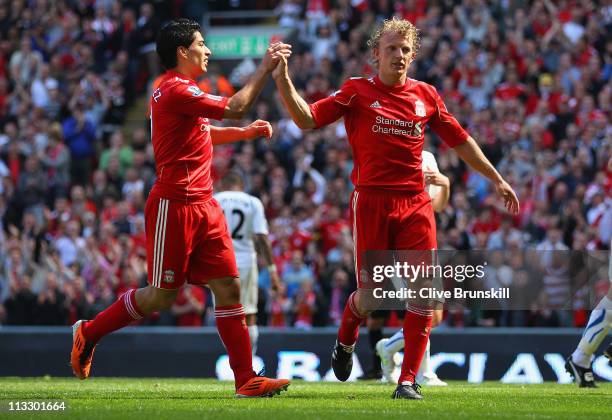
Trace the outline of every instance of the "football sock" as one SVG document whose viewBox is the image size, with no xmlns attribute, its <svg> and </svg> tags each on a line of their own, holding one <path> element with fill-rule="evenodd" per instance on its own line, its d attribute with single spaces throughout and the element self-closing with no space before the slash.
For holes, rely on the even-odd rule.
<svg viewBox="0 0 612 420">
<path fill-rule="evenodd" d="M 353 292 L 349 297 L 345 306 L 340 327 L 338 333 L 338 342 L 346 347 L 354 346 L 358 338 L 359 331 L 359 327 L 366 318 L 359 315 L 354 302 L 356 292 Z"/>
<path fill-rule="evenodd" d="M 135 298 L 136 289 L 131 289 L 122 295 L 112 304 L 108 308 L 101 312 L 91 321 L 85 322 L 83 328 L 83 334 L 86 340 L 97 342 L 104 336 L 124 327 L 136 320 L 141 319 L 144 315 L 137 305 Z"/>
<path fill-rule="evenodd" d="M 255 375 L 252 368 L 252 357 L 251 344 L 248 329 L 246 325 L 244 309 L 240 303 L 235 305 L 219 306 L 215 308 L 215 313 L 217 328 L 221 339 L 227 351 L 230 365 L 234 373 L 236 390 L 240 387 Z"/>
<path fill-rule="evenodd" d="M 372 371 L 381 371 L 381 361 L 379 357 L 376 352 L 376 343 L 383 338 L 383 334 L 381 329 L 377 329 L 368 331 L 369 340 L 372 353 Z"/>
<path fill-rule="evenodd" d="M 417 374 L 424 354 L 426 349 L 431 327 L 433 315 L 433 310 L 409 305 L 406 314 L 403 325 L 404 339 L 405 343 L 409 346 L 405 348 L 400 377 L 399 376 L 398 384 L 405 382 L 414 383 Z"/>
<path fill-rule="evenodd" d="M 404 341 L 404 336 L 403 329 L 398 331 L 392 336 L 391 336 L 385 345 L 385 351 L 393 355 L 403 349 L 405 344 Z"/>
<path fill-rule="evenodd" d="M 587 326 L 579 343 L 577 348 L 572 355 L 572 361 L 579 366 L 585 368 L 589 368 L 594 354 L 597 349 L 608 333 L 612 324 L 612 302 L 606 295 L 591 313 Z"/>
<path fill-rule="evenodd" d="M 253 326 L 248 326 L 248 329 L 250 340 L 252 350 L 252 354 L 255 355 L 256 354 L 258 338 L 259 336 L 258 326 L 256 325 L 251 325 Z"/>
</svg>

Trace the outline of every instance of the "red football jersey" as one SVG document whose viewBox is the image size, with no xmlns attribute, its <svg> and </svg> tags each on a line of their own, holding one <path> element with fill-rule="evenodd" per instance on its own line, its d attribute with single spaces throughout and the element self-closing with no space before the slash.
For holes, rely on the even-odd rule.
<svg viewBox="0 0 612 420">
<path fill-rule="evenodd" d="M 212 197 L 213 189 L 211 174 L 212 152 L 209 118 L 221 120 L 228 98 L 207 94 L 201 91 L 195 81 L 180 73 L 168 71 L 151 97 L 151 128 L 157 178 L 152 192 L 163 198 L 191 203 L 206 202 Z"/>
<path fill-rule="evenodd" d="M 353 152 L 354 166 L 351 177 L 354 185 L 359 187 L 420 192 L 424 190 L 424 181 L 421 167 L 425 125 L 428 124 L 450 147 L 454 147 L 467 140 L 468 134 L 448 111 L 434 86 L 409 78 L 402 86 L 388 86 L 382 83 L 378 77 L 370 78 L 352 78 L 345 82 L 341 88 L 329 97 L 310 105 L 311 112 L 318 127 L 331 123 L 343 116 L 348 136 Z"/>
</svg>

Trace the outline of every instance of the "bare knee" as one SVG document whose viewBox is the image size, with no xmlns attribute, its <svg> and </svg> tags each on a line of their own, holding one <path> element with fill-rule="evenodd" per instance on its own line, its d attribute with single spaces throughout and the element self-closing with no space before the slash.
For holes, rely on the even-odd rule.
<svg viewBox="0 0 612 420">
<path fill-rule="evenodd" d="M 207 284 L 213 292 L 215 297 L 215 302 L 216 306 L 225 306 L 234 305 L 240 303 L 240 282 L 239 278 L 228 277 L 219 279 L 212 280 Z"/>
<path fill-rule="evenodd" d="M 141 310 L 146 314 L 160 310 L 169 309 L 175 301 L 178 294 L 178 289 L 163 289 L 147 286 L 147 287 L 140 289 L 136 292 L 136 302 Z"/>
<path fill-rule="evenodd" d="M 432 326 L 430 327 L 434 328 L 441 324 L 443 317 L 443 310 L 441 309 L 434 309 L 433 314 L 432 322 Z"/>
<path fill-rule="evenodd" d="M 354 300 L 355 305 L 355 309 L 358 311 L 360 316 L 364 318 L 370 316 L 368 315 L 372 312 L 371 310 L 366 308 L 365 305 L 365 299 L 361 291 L 361 289 L 357 289 Z"/>
</svg>

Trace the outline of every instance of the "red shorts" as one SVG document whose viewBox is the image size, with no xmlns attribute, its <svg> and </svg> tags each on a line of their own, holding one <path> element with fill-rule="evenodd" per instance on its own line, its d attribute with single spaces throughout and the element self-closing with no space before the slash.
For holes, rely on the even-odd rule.
<svg viewBox="0 0 612 420">
<path fill-rule="evenodd" d="M 425 191 L 415 194 L 407 192 L 393 192 L 381 190 L 360 189 L 353 192 L 351 198 L 351 216 L 355 255 L 355 268 L 359 288 L 363 288 L 366 276 L 362 269 L 363 251 L 385 250 L 428 251 L 425 255 L 429 258 L 433 255 L 429 251 L 437 248 L 435 219 L 430 196 Z"/>
<path fill-rule="evenodd" d="M 156 288 L 173 289 L 181 287 L 185 281 L 192 284 L 205 284 L 210 280 L 218 278 L 239 276 L 231 240 L 223 212 L 217 201 L 213 199 L 201 204 L 187 204 L 177 201 L 173 201 L 151 194 L 147 201 L 145 209 L 145 227 L 147 243 L 147 255 L 148 283 Z"/>
</svg>

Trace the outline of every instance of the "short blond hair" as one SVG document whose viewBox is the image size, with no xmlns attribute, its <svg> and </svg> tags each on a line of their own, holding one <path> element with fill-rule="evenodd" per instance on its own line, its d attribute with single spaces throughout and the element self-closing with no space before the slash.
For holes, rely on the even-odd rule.
<svg viewBox="0 0 612 420">
<path fill-rule="evenodd" d="M 380 39 L 384 33 L 392 32 L 409 37 L 412 41 L 412 49 L 415 56 L 418 51 L 420 45 L 419 32 L 415 25 L 409 21 L 395 16 L 391 19 L 386 19 L 375 29 L 367 43 L 368 47 L 371 49 L 379 48 Z"/>
</svg>

